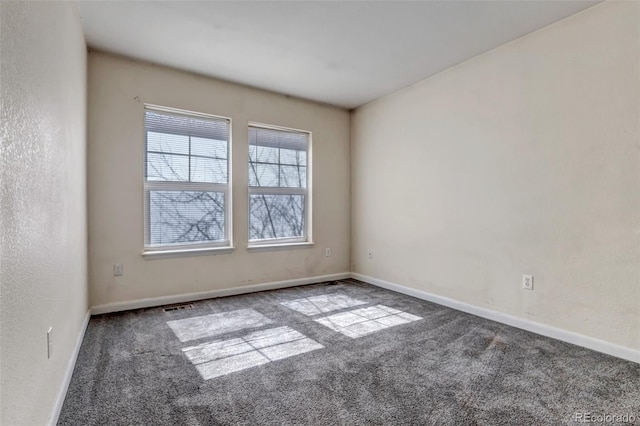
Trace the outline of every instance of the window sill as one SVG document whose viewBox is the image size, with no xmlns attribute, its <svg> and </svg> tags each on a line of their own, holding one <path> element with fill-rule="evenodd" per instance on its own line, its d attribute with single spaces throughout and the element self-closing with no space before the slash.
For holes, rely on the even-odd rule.
<svg viewBox="0 0 640 426">
<path fill-rule="evenodd" d="M 142 252 L 142 256 L 146 259 L 154 259 L 176 257 L 184 257 L 200 255 L 206 255 L 229 254 L 233 252 L 234 248 L 233 246 L 225 246 L 223 247 L 216 247 L 175 249 L 165 250 L 146 250 Z"/>
<path fill-rule="evenodd" d="M 250 252 L 268 251 L 277 250 L 288 250 L 298 248 L 310 248 L 316 245 L 312 242 L 300 242 L 296 243 L 291 243 L 269 244 L 260 244 L 248 245 L 247 250 Z"/>
</svg>

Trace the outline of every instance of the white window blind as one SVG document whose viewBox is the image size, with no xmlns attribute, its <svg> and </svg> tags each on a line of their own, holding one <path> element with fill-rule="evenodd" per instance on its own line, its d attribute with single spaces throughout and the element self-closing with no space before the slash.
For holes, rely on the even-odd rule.
<svg viewBox="0 0 640 426">
<path fill-rule="evenodd" d="M 145 112 L 145 180 L 144 184 L 145 198 L 145 247 L 155 250 L 166 248 L 171 249 L 182 246 L 220 246 L 229 244 L 229 149 L 230 121 L 226 119 L 206 115 L 146 107 Z"/>
<path fill-rule="evenodd" d="M 310 134 L 305 132 L 270 128 L 257 125 L 250 125 L 249 130 L 249 238 L 252 243 L 271 242 L 308 241 L 309 193 L 308 189 L 309 173 L 308 161 L 310 140 Z"/>
</svg>

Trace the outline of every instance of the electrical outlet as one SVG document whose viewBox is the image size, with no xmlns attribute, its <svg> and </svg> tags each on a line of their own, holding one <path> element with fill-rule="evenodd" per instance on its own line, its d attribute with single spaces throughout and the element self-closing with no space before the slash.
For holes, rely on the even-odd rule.
<svg viewBox="0 0 640 426">
<path fill-rule="evenodd" d="M 47 356 L 49 360 L 52 356 L 53 352 L 53 342 L 52 327 L 50 327 L 47 332 Z"/>
<path fill-rule="evenodd" d="M 114 264 L 113 267 L 113 275 L 116 276 L 122 276 L 123 274 L 123 265 L 121 264 Z"/>
<path fill-rule="evenodd" d="M 373 260 L 374 256 L 374 252 L 373 249 L 369 249 L 368 252 L 368 258 L 369 260 Z"/>
<path fill-rule="evenodd" d="M 325 251 L 325 257 L 331 257 L 331 248 L 326 248 Z"/>
<path fill-rule="evenodd" d="M 533 290 L 533 275 L 523 275 L 522 284 L 522 288 L 528 290 Z"/>
</svg>

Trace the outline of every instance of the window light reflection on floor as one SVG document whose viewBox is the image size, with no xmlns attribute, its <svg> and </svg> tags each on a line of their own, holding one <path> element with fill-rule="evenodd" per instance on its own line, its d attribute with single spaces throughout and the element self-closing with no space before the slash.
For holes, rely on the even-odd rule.
<svg viewBox="0 0 640 426">
<path fill-rule="evenodd" d="M 274 321 L 252 309 L 242 309 L 232 311 L 171 321 L 168 321 L 167 324 L 182 343 L 183 342 L 209 337 L 250 328 L 255 328 L 270 324 Z"/>
<path fill-rule="evenodd" d="M 366 302 L 358 300 L 342 294 L 325 294 L 327 295 L 322 295 L 303 298 L 284 302 L 281 302 L 281 304 L 291 309 L 309 316 L 330 312 L 337 310 L 366 304 Z"/>
<path fill-rule="evenodd" d="M 196 367 L 202 377 L 206 380 L 254 367 L 274 361 L 283 359 L 323 348 L 324 346 L 289 327 L 285 326 L 253 332 L 242 337 L 219 341 L 205 343 L 200 345 L 184 348 L 183 351 L 187 357 Z"/>
<path fill-rule="evenodd" d="M 381 305 L 363 308 L 340 313 L 313 320 L 333 330 L 351 338 L 356 338 L 398 325 L 405 324 L 422 319 L 423 318 Z"/>
</svg>

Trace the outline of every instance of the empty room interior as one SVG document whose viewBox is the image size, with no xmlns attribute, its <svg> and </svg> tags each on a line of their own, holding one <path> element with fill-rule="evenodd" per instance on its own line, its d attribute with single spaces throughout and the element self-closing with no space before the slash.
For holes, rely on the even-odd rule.
<svg viewBox="0 0 640 426">
<path fill-rule="evenodd" d="M 0 1 L 1 166 L 0 182 L 0 425 L 383 425 L 640 424 L 640 2 L 636 1 L 478 1 Z"/>
</svg>

